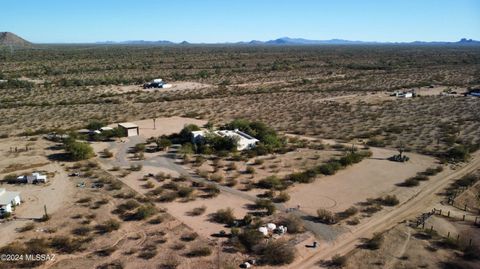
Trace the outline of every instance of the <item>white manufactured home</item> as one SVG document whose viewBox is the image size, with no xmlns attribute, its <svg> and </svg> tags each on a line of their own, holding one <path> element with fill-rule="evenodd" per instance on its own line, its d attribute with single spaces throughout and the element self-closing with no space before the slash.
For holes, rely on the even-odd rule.
<svg viewBox="0 0 480 269">
<path fill-rule="evenodd" d="M 13 210 L 14 206 L 20 205 L 21 201 L 19 192 L 6 191 L 6 189 L 2 188 L 0 188 L 0 215 L 2 215 L 6 213 L 11 213 Z"/>
<path fill-rule="evenodd" d="M 258 144 L 259 140 L 245 133 L 236 129 L 234 130 L 221 130 L 210 132 L 213 134 L 218 135 L 222 137 L 231 137 L 237 141 L 237 150 L 241 151 L 244 150 L 253 148 Z M 208 131 L 200 130 L 202 131 L 192 131 L 192 142 L 197 143 L 201 142 L 204 138 Z"/>
<path fill-rule="evenodd" d="M 27 183 L 31 184 L 42 183 L 46 183 L 47 181 L 47 176 L 45 175 L 43 175 L 37 172 L 35 172 L 30 175 L 24 175 L 17 177 L 17 181 L 20 183 Z"/>
</svg>

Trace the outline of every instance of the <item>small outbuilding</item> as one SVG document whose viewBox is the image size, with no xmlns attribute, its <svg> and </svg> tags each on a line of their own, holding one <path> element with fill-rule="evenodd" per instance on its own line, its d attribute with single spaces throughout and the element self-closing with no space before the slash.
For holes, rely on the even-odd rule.
<svg viewBox="0 0 480 269">
<path fill-rule="evenodd" d="M 21 201 L 19 192 L 6 191 L 6 189 L 2 188 L 0 188 L 0 215 L 4 215 L 6 213 L 10 213 L 13 211 L 13 207 L 15 206 L 20 205 Z"/>
<path fill-rule="evenodd" d="M 121 130 L 123 130 L 125 136 L 129 137 L 132 136 L 138 136 L 139 134 L 139 129 L 138 125 L 128 122 L 124 122 L 126 123 L 119 123 L 118 126 Z"/>
</svg>

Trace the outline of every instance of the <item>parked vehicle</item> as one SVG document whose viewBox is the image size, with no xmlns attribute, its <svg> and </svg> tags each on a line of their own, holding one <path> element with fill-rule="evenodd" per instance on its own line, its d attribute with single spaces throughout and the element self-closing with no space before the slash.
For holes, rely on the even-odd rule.
<svg viewBox="0 0 480 269">
<path fill-rule="evenodd" d="M 170 88 L 171 86 L 171 84 L 167 84 L 166 82 L 161 79 L 155 79 L 149 82 L 144 84 L 143 87 L 144 89 L 155 88 Z"/>
</svg>

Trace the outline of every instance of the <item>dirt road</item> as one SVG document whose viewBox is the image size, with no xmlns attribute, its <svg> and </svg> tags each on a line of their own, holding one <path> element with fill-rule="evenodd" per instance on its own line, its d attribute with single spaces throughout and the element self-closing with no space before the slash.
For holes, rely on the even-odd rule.
<svg viewBox="0 0 480 269">
<path fill-rule="evenodd" d="M 326 245 L 319 248 L 317 252 L 308 258 L 295 262 L 288 267 L 297 269 L 318 267 L 318 261 L 330 259 L 335 254 L 344 255 L 356 247 L 360 238 L 368 238 L 377 232 L 382 232 L 411 217 L 423 212 L 431 210 L 432 206 L 439 202 L 442 198 L 436 194 L 441 191 L 453 180 L 461 177 L 479 168 L 480 168 L 480 152 L 476 152 L 469 163 L 455 171 L 435 180 L 430 184 L 425 184 L 420 192 L 415 196 L 401 204 L 391 211 L 385 212 L 373 217 L 369 222 L 362 224 L 355 230 L 338 238 L 333 245 Z"/>
</svg>

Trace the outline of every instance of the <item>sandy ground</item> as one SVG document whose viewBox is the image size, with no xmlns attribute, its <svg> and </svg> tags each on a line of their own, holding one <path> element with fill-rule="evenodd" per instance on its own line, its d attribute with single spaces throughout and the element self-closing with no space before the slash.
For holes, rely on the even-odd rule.
<svg viewBox="0 0 480 269">
<path fill-rule="evenodd" d="M 222 193 L 215 198 L 207 199 L 198 198 L 194 201 L 185 203 L 179 202 L 165 203 L 163 207 L 167 208 L 169 213 L 193 229 L 202 236 L 209 237 L 213 234 L 218 233 L 220 230 L 229 231 L 229 228 L 225 228 L 224 225 L 209 221 L 209 215 L 220 209 L 225 209 L 228 207 L 232 208 L 236 218 L 241 219 L 248 211 L 245 206 L 251 202 L 228 193 Z M 200 216 L 189 216 L 188 213 L 193 209 L 204 205 L 206 209 L 205 213 Z"/>
<path fill-rule="evenodd" d="M 287 206 L 292 207 L 299 205 L 306 212 L 315 215 L 318 208 L 326 208 L 333 211 L 341 211 L 359 202 L 365 201 L 368 198 L 376 198 L 382 195 L 390 194 L 397 190 L 403 191 L 407 188 L 396 187 L 395 184 L 401 182 L 417 173 L 435 165 L 435 159 L 427 156 L 410 153 L 406 154 L 412 159 L 407 163 L 390 162 L 386 158 L 398 153 L 393 150 L 378 148 L 370 148 L 373 154 L 371 158 L 366 159 L 359 163 L 338 172 L 334 175 L 317 178 L 316 182 L 309 184 L 298 184 L 289 190 L 291 196 L 291 200 L 287 202 Z"/>
<path fill-rule="evenodd" d="M 172 87 L 163 89 L 164 88 L 153 89 L 155 88 L 149 89 L 143 89 L 143 85 L 125 85 L 121 86 L 115 85 L 102 87 L 101 90 L 108 92 L 112 92 L 122 93 L 140 91 L 159 91 L 166 92 L 175 91 L 192 90 L 196 90 L 208 88 L 214 86 L 212 85 L 203 83 L 187 81 L 177 81 L 173 82 L 166 82 L 172 85 Z"/>
<path fill-rule="evenodd" d="M 428 250 L 427 248 L 430 244 L 428 241 L 419 239 L 414 236 L 416 232 L 414 229 L 408 227 L 404 224 L 400 224 L 386 233 L 384 241 L 380 249 L 372 251 L 372 250 L 357 248 L 348 258 L 347 264 L 344 268 L 352 269 L 357 268 L 377 268 L 381 269 L 400 268 L 439 268 L 439 263 L 453 257 L 453 254 L 447 250 L 441 249 L 434 252 Z"/>
<path fill-rule="evenodd" d="M 390 210 L 384 210 L 376 214 L 366 222 L 355 227 L 355 229 L 337 239 L 333 245 L 327 248 L 321 247 L 316 250 L 314 254 L 300 261 L 297 261 L 287 267 L 289 268 L 302 269 L 311 268 L 318 264 L 319 260 L 325 260 L 329 259 L 336 254 L 345 254 L 354 249 L 358 246 L 360 238 L 370 238 L 374 232 L 381 232 L 396 226 L 399 223 L 407 219 L 412 219 L 424 212 L 428 211 L 437 206 L 444 198 L 435 194 L 444 190 L 452 180 L 456 179 L 474 171 L 480 167 L 480 154 L 474 153 L 470 162 L 455 170 L 446 169 L 431 179 L 427 184 L 421 185 L 417 194 L 394 208 Z"/>
<path fill-rule="evenodd" d="M 210 214 L 215 212 L 219 209 L 224 209 L 230 206 L 234 211 L 236 217 L 241 218 L 248 212 L 246 205 L 251 202 L 234 195 L 226 193 L 222 193 L 214 198 L 207 199 L 201 198 L 196 198 L 196 200 L 186 202 L 178 201 L 166 203 L 157 203 L 157 206 L 161 208 L 166 208 L 170 214 L 183 223 L 194 230 L 202 236 L 209 237 L 213 234 L 216 233 L 225 228 L 221 224 L 213 223 L 208 220 Z M 143 176 L 149 173 L 156 174 L 162 172 L 166 174 L 169 174 L 174 177 L 178 176 L 177 172 L 164 168 L 145 166 L 140 172 L 133 172 L 120 180 L 122 181 L 134 190 L 140 193 L 144 194 L 154 188 L 147 189 L 143 186 L 147 181 L 140 180 Z M 189 216 L 187 213 L 193 209 L 193 208 L 205 206 L 207 207 L 205 214 L 199 216 Z M 149 179 L 149 182 L 151 182 L 157 187 L 162 184 L 153 179 Z"/>
</svg>

